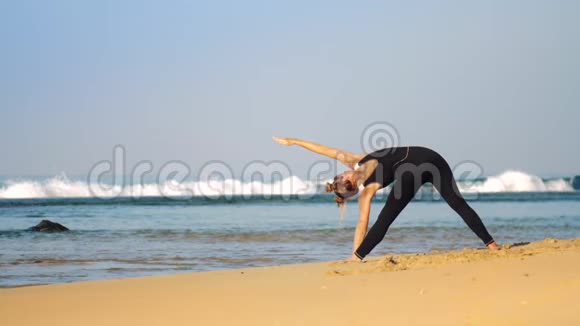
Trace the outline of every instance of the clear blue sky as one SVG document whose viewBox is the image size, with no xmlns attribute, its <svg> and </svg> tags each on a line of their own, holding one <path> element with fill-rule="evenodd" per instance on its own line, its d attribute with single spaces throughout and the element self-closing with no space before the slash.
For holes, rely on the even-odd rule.
<svg viewBox="0 0 580 326">
<path fill-rule="evenodd" d="M 289 1 L 282 5 L 273 1 L 0 1 L 0 146 L 1 150 L 0 175 L 21 175 L 84 174 L 95 162 L 110 158 L 114 144 L 126 145 L 129 161 L 152 160 L 155 164 L 182 159 L 195 169 L 211 159 L 225 160 L 238 172 L 248 161 L 280 159 L 289 163 L 296 175 L 303 175 L 309 163 L 318 159 L 302 150 L 278 146 L 269 139 L 273 135 L 300 137 L 359 152 L 360 134 L 365 125 L 378 120 L 388 121 L 398 128 L 403 144 L 427 145 L 439 151 L 453 163 L 469 159 L 480 163 L 488 175 L 512 168 L 539 174 L 580 173 L 580 149 L 577 130 L 580 120 L 580 1 Z"/>
</svg>

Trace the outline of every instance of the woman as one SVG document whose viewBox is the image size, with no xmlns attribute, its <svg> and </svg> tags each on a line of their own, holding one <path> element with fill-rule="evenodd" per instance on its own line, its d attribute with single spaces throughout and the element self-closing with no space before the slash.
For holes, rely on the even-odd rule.
<svg viewBox="0 0 580 326">
<path fill-rule="evenodd" d="M 298 145 L 311 151 L 340 161 L 351 169 L 335 177 L 332 184 L 327 184 L 327 192 L 334 191 L 336 196 L 335 200 L 339 205 L 343 205 L 347 199 L 357 195 L 360 185 L 364 186 L 358 199 L 359 205 L 359 219 L 355 232 L 353 244 L 353 253 L 349 260 L 359 261 L 364 259 L 384 237 L 389 227 L 399 214 L 412 199 L 423 184 L 431 183 L 446 201 L 462 218 L 469 227 L 483 242 L 489 249 L 496 250 L 500 249 L 486 229 L 478 215 L 467 203 L 460 193 L 458 189 L 450 167 L 443 157 L 434 151 L 427 148 L 413 146 L 388 148 L 371 153 L 358 155 L 319 144 L 298 139 L 273 137 L 273 139 L 283 145 Z M 371 201 L 378 190 L 387 186 L 395 182 L 385 205 L 381 211 L 375 223 L 367 234 Z"/>
</svg>

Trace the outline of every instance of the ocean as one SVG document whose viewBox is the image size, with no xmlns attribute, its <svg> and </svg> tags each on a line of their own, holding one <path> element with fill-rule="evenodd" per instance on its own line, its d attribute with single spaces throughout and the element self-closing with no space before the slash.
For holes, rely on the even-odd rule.
<svg viewBox="0 0 580 326">
<path fill-rule="evenodd" d="M 350 202 L 343 220 L 331 196 L 322 192 L 322 183 L 303 181 L 295 177 L 276 182 L 244 184 L 235 180 L 225 180 L 219 185 L 202 185 L 194 182 L 179 184 L 138 184 L 125 187 L 113 198 L 95 194 L 84 180 L 59 176 L 48 178 L 0 178 L 0 287 L 69 282 L 262 266 L 335 260 L 350 256 L 353 234 L 358 215 L 356 201 Z M 534 241 L 549 238 L 574 238 L 580 236 L 580 188 L 577 176 L 543 178 L 516 171 L 508 171 L 500 175 L 459 182 L 460 188 L 472 207 L 478 212 L 491 234 L 499 244 Z M 425 187 L 392 225 L 384 240 L 371 254 L 410 253 L 484 246 L 463 222 L 430 187 Z M 37 233 L 24 230 L 46 219 L 66 225 L 72 231 L 60 233 Z M 384 204 L 387 190 L 376 196 L 372 206 L 371 225 Z M 199 189 L 205 187 L 213 191 L 210 195 L 200 196 Z"/>
</svg>

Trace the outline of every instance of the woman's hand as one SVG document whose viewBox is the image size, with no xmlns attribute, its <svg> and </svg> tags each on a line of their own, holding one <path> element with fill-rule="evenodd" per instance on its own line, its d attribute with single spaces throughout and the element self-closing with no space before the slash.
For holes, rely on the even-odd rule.
<svg viewBox="0 0 580 326">
<path fill-rule="evenodd" d="M 289 146 L 294 145 L 291 138 L 285 138 L 277 137 L 273 137 L 273 140 L 279 143 L 279 144 Z"/>
</svg>

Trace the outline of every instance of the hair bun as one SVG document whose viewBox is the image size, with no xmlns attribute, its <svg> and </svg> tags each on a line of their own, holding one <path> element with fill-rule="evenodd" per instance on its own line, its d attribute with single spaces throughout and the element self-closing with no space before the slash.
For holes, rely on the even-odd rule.
<svg viewBox="0 0 580 326">
<path fill-rule="evenodd" d="M 334 191 L 334 187 L 333 184 L 329 183 L 326 183 L 325 190 L 327 192 L 332 192 Z"/>
<path fill-rule="evenodd" d="M 337 196 L 335 197 L 335 201 L 337 204 L 337 206 L 340 206 L 344 204 L 345 203 L 345 199 Z"/>
</svg>

